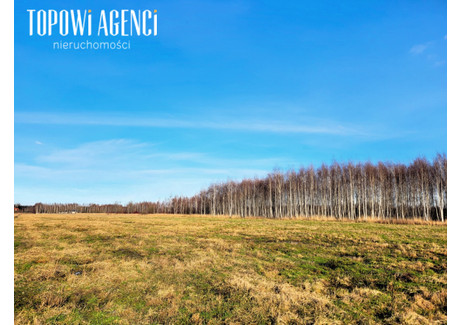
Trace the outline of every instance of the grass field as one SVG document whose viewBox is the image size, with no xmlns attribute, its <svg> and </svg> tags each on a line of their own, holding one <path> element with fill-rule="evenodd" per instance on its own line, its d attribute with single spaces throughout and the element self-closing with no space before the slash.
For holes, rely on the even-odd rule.
<svg viewBox="0 0 460 325">
<path fill-rule="evenodd" d="M 82 324 L 238 324 L 380 324 L 445 324 L 447 312 L 447 227 L 443 225 L 405 225 L 327 221 L 248 219 L 221 217 L 142 215 L 90 215 L 86 214 L 44 215 L 23 214 L 15 217 L 15 323 Z"/>
</svg>

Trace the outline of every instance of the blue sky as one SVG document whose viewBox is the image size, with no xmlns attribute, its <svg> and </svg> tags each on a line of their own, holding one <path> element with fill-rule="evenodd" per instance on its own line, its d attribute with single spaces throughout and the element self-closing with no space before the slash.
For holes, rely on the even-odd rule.
<svg viewBox="0 0 460 325">
<path fill-rule="evenodd" d="M 15 202 L 26 204 L 45 202 L 107 203 L 165 199 L 172 195 L 192 195 L 213 182 L 265 175 L 276 167 L 286 169 L 337 161 L 385 161 L 408 162 L 420 155 L 430 158 L 447 150 L 447 58 L 446 1 L 209 1 L 97 1 L 66 1 L 65 5 L 49 2 L 15 1 Z M 29 37 L 27 9 L 92 9 L 94 13 L 102 9 L 158 9 L 158 35 L 154 37 L 130 37 L 131 49 L 126 51 L 60 51 L 52 49 L 52 41 L 72 41 L 72 37 Z M 97 41 L 97 36 L 82 38 Z"/>
</svg>

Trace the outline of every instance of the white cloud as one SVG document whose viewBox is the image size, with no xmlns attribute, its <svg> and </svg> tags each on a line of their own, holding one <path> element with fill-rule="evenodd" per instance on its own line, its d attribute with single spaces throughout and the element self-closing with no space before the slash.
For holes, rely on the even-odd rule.
<svg viewBox="0 0 460 325">
<path fill-rule="evenodd" d="M 120 168 L 138 169 L 147 166 L 149 170 L 153 165 L 160 166 L 168 166 L 167 170 L 173 170 L 171 166 L 183 166 L 183 162 L 196 164 L 208 167 L 210 166 L 217 167 L 240 166 L 251 167 L 293 163 L 288 159 L 281 157 L 272 158 L 270 157 L 254 159 L 234 158 L 217 158 L 205 153 L 195 152 L 179 152 L 163 151 L 154 144 L 143 142 L 138 142 L 126 139 L 110 139 L 112 140 L 97 141 L 84 143 L 72 148 L 58 149 L 46 154 L 42 154 L 36 158 L 37 163 L 41 165 L 56 167 L 56 164 L 80 169 L 90 167 L 101 167 L 101 169 Z M 157 170 L 166 170 L 162 167 Z"/>
<path fill-rule="evenodd" d="M 194 195 L 214 182 L 225 181 L 230 177 L 235 180 L 256 176 L 261 177 L 265 176 L 271 169 L 229 168 L 191 168 L 187 167 L 179 168 L 135 169 L 118 168 L 114 169 L 101 166 L 97 168 L 74 169 L 65 167 L 55 168 L 37 166 L 17 163 L 15 167 L 15 202 L 26 204 L 32 204 L 38 202 L 52 203 L 56 202 L 99 203 L 112 203 L 116 201 L 121 203 L 162 200 L 175 195 Z"/>
<path fill-rule="evenodd" d="M 135 127 L 170 128 L 193 129 L 205 129 L 224 130 L 254 132 L 277 133 L 298 134 L 318 134 L 348 136 L 367 136 L 368 134 L 355 127 L 346 127 L 335 121 L 325 121 L 317 125 L 297 124 L 274 121 L 254 121 L 250 120 L 244 121 L 239 121 L 224 119 L 217 121 L 208 121 L 150 118 L 109 117 L 93 116 L 92 117 L 77 115 L 58 115 L 27 113 L 16 113 L 15 118 L 15 123 L 29 124 L 60 125 L 83 125 L 106 126 Z"/>
<path fill-rule="evenodd" d="M 439 46 L 445 46 L 445 43 L 439 44 L 439 39 L 434 41 L 430 41 L 422 44 L 415 45 L 410 49 L 410 53 L 415 56 L 419 56 L 423 57 L 435 67 L 441 66 L 445 64 L 446 60 L 442 58 L 442 57 L 439 51 Z M 447 39 L 447 35 L 445 35 L 443 39 Z"/>
<path fill-rule="evenodd" d="M 43 145 L 43 143 L 39 141 L 35 141 L 35 144 L 39 145 Z"/>
<path fill-rule="evenodd" d="M 88 142 L 71 149 L 60 149 L 44 155 L 37 157 L 37 161 L 41 163 L 54 163 L 72 165 L 83 167 L 102 163 L 107 165 L 116 163 L 123 159 L 129 159 L 130 156 L 135 156 L 136 151 L 138 151 L 146 144 L 138 143 L 124 139 L 112 139 L 114 140 Z"/>
<path fill-rule="evenodd" d="M 415 45 L 411 48 L 409 52 L 414 55 L 418 55 L 421 54 L 428 48 L 429 44 L 430 43 L 424 43 L 426 44 L 421 44 Z"/>
<path fill-rule="evenodd" d="M 125 139 L 112 139 L 112 140 L 88 142 L 69 148 L 56 149 L 46 154 L 42 154 L 30 162 L 15 162 L 15 200 L 22 203 L 49 202 L 77 202 L 81 203 L 122 201 L 120 202 L 165 199 L 172 195 L 193 195 L 213 182 L 224 181 L 229 178 L 237 180 L 249 177 L 264 177 L 277 163 L 284 166 L 292 162 L 284 158 L 263 157 L 258 159 L 244 158 L 216 158 L 209 154 L 190 152 L 162 152 L 157 145 Z"/>
<path fill-rule="evenodd" d="M 434 66 L 437 67 L 442 66 L 447 62 L 443 61 L 435 61 Z"/>
</svg>

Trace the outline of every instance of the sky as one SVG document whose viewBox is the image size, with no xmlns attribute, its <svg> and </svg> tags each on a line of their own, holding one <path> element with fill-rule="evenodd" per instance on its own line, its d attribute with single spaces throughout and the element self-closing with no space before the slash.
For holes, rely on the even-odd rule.
<svg viewBox="0 0 460 325">
<path fill-rule="evenodd" d="M 15 202 L 24 204 L 64 202 L 89 203 L 121 203 L 163 200 L 175 195 L 192 195 L 216 182 L 264 176 L 275 168 L 283 170 L 331 162 L 386 161 L 407 163 L 420 156 L 430 158 L 447 151 L 447 5 L 445 1 L 235 1 L 117 1 L 67 1 L 63 4 L 47 0 L 39 2 L 15 1 L 15 122 L 14 126 L 15 162 Z M 29 18 L 27 9 L 86 10 L 157 9 L 158 36 L 110 37 L 113 41 L 130 40 L 130 50 L 53 50 L 53 41 L 104 40 L 96 37 L 29 36 Z"/>
</svg>

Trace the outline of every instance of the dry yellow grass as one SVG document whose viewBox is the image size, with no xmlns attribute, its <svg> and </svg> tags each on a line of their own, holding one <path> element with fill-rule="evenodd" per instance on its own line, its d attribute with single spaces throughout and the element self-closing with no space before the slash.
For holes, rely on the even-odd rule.
<svg viewBox="0 0 460 325">
<path fill-rule="evenodd" d="M 272 220 L 255 218 L 153 215 L 109 215 L 103 214 L 51 215 L 22 214 L 15 217 L 15 323 L 20 324 L 235 324 L 323 324 L 366 323 L 442 324 L 446 322 L 447 304 L 447 264 L 446 226 L 359 223 L 316 220 Z"/>
</svg>

